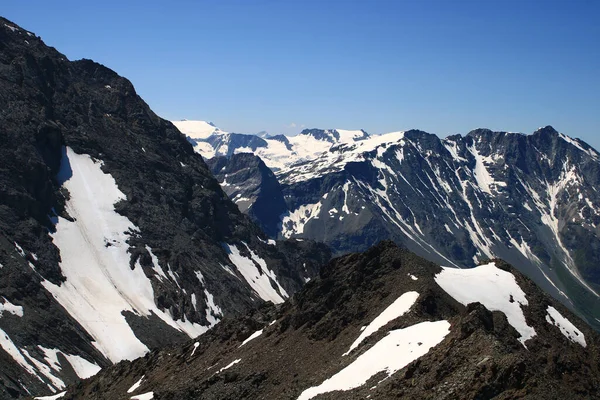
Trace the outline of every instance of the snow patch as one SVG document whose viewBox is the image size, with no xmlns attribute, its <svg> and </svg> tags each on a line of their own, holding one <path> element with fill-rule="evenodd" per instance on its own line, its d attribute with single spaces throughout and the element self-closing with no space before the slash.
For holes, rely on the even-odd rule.
<svg viewBox="0 0 600 400">
<path fill-rule="evenodd" d="M 495 186 L 506 186 L 505 182 L 496 181 L 492 176 L 487 169 L 485 164 L 494 161 L 489 157 L 485 157 L 480 154 L 477 149 L 475 145 L 472 146 L 467 149 L 472 153 L 474 157 L 476 162 L 474 171 L 473 171 L 475 179 L 480 189 L 485 193 L 492 194 L 491 188 Z"/>
<path fill-rule="evenodd" d="M 67 392 L 65 390 L 64 392 L 58 393 L 54 395 L 38 397 L 34 397 L 35 400 L 56 400 L 65 396 Z"/>
<path fill-rule="evenodd" d="M 313 204 L 308 204 L 302 205 L 295 210 L 284 213 L 281 217 L 281 232 L 284 238 L 288 238 L 296 234 L 303 234 L 305 225 L 311 220 L 320 218 L 319 217 L 322 205 L 320 201 Z"/>
<path fill-rule="evenodd" d="M 178 129 L 178 130 L 192 139 L 205 139 L 216 133 L 224 133 L 217 128 L 209 122 L 203 121 L 181 120 L 183 121 L 171 121 Z"/>
<path fill-rule="evenodd" d="M 257 338 L 263 333 L 263 329 L 260 330 L 255 332 L 242 342 L 242 343 L 238 348 L 243 346 L 252 340 Z"/>
<path fill-rule="evenodd" d="M 39 345 L 37 346 L 44 354 L 44 360 L 50 367 L 56 371 L 60 371 L 62 367 L 58 359 L 58 353 L 61 353 L 67 360 L 77 375 L 82 379 L 86 379 L 98 373 L 101 369 L 97 364 L 90 362 L 79 356 L 66 353 L 57 349 L 50 349 Z"/>
<path fill-rule="evenodd" d="M 127 391 L 127 393 L 132 393 L 140 387 L 145 376 L 142 376 L 139 380 L 130 387 Z"/>
<path fill-rule="evenodd" d="M 413 361 L 428 353 L 430 349 L 439 344 L 450 331 L 450 325 L 446 320 L 432 322 L 424 322 L 401 329 L 392 331 L 349 365 L 316 387 L 312 387 L 302 392 L 297 400 L 308 400 L 320 394 L 336 391 L 347 391 L 364 385 L 371 377 L 380 372 L 384 372 L 390 376 Z"/>
<path fill-rule="evenodd" d="M 25 258 L 26 256 L 26 255 L 22 247 L 16 242 L 14 242 L 15 248 L 17 252 L 18 252 L 21 257 Z"/>
<path fill-rule="evenodd" d="M 82 379 L 86 379 L 93 376 L 97 374 L 101 369 L 98 365 L 87 360 L 79 356 L 62 353 L 71 365 L 76 374 Z"/>
<path fill-rule="evenodd" d="M 230 368 L 241 361 L 241 359 L 236 359 L 226 366 L 220 369 L 217 373 L 220 373 Z"/>
<path fill-rule="evenodd" d="M 559 328 L 562 334 L 574 343 L 578 343 L 585 348 L 587 346 L 584 334 L 573 324 L 566 318 L 561 315 L 554 307 L 548 306 L 547 310 L 546 321 L 550 324 L 554 325 Z"/>
<path fill-rule="evenodd" d="M 149 392 L 142 394 L 133 396 L 129 399 L 134 400 L 151 400 L 155 397 L 154 396 L 153 392 Z"/>
<path fill-rule="evenodd" d="M 536 335 L 534 328 L 528 325 L 521 307 L 529 305 L 525 294 L 518 284 L 514 276 L 509 272 L 499 269 L 493 262 L 470 269 L 458 269 L 443 267 L 442 271 L 435 276 L 436 283 L 452 297 L 465 306 L 478 301 L 491 311 L 500 311 L 505 314 L 509 322 L 522 336 L 518 339 L 525 347 L 525 342 Z"/>
<path fill-rule="evenodd" d="M 391 321 L 403 315 L 409 311 L 419 297 L 419 293 L 412 291 L 403 294 L 397 299 L 380 314 L 364 329 L 360 335 L 352 344 L 349 349 L 344 355 L 346 355 L 359 346 L 361 342 L 387 324 Z"/>
<path fill-rule="evenodd" d="M 58 178 L 71 195 L 66 208 L 73 221 L 59 217 L 55 232 L 50 234 L 61 255 L 60 267 L 67 280 L 58 286 L 46 280 L 41 283 L 73 317 L 79 322 L 94 339 L 93 345 L 114 363 L 124 359 L 132 360 L 145 354 L 149 350 L 135 335 L 122 314 L 125 310 L 141 316 L 156 315 L 167 324 L 195 338 L 209 328 L 184 320 L 174 320 L 169 311 L 160 311 L 154 302 L 154 293 L 150 280 L 145 276 L 138 259 L 133 270 L 129 266 L 130 258 L 128 240 L 131 234 L 140 231 L 131 221 L 115 212 L 114 203 L 125 199 L 125 195 L 119 190 L 113 178 L 101 170 L 101 163 L 93 161 L 88 155 L 80 155 L 67 148 L 64 151 Z"/>
<path fill-rule="evenodd" d="M 19 317 L 23 317 L 24 314 L 22 306 L 18 306 L 11 303 L 5 298 L 3 296 L 3 302 L 4 303 L 0 302 L 0 319 L 2 316 L 4 311 L 5 311 Z"/>
<path fill-rule="evenodd" d="M 195 352 L 199 346 L 199 342 L 195 342 L 194 345 L 194 347 L 191 354 L 190 355 L 191 358 L 195 353 Z"/>
<path fill-rule="evenodd" d="M 0 328 L 0 347 L 13 358 L 14 362 L 15 361 L 30 374 L 36 377 L 41 381 L 43 380 L 38 376 L 35 368 L 26 360 L 24 356 L 21 352 L 6 333 Z"/>
<path fill-rule="evenodd" d="M 53 393 L 66 387 L 65 383 L 59 378 L 53 374 L 53 371 L 51 367 L 31 356 L 27 350 L 22 348 L 21 352 L 41 374 L 47 378 L 51 383 L 47 385 Z"/>
<path fill-rule="evenodd" d="M 153 270 L 158 274 L 158 279 L 162 281 L 162 279 L 168 279 L 164 271 L 160 265 L 157 258 L 152 251 L 152 250 L 147 244 L 145 247 L 149 254 L 150 255 L 153 266 Z"/>
<path fill-rule="evenodd" d="M 19 29 L 14 26 L 8 25 L 9 24 L 4 24 L 4 26 L 11 30 L 13 32 L 19 31 Z"/>
<path fill-rule="evenodd" d="M 559 133 L 559 137 L 570 144 L 574 146 L 581 151 L 589 155 L 597 161 L 599 157 L 597 153 L 592 149 L 586 149 L 579 143 L 577 139 L 573 139 L 561 133 Z"/>
</svg>

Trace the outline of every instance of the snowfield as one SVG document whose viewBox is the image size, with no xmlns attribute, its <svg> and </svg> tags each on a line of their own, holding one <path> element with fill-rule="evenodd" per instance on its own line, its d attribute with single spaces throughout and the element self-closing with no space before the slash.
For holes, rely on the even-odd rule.
<svg viewBox="0 0 600 400">
<path fill-rule="evenodd" d="M 171 121 L 182 133 L 186 135 L 192 139 L 205 139 L 209 137 L 213 134 L 223 132 L 210 123 L 205 121 L 182 120 L 180 121 Z"/>
<path fill-rule="evenodd" d="M 115 212 L 113 204 L 125 198 L 112 177 L 101 170 L 101 163 L 93 161 L 88 155 L 79 155 L 67 147 L 64 151 L 58 179 L 69 192 L 70 196 L 66 209 L 74 222 L 59 217 L 55 232 L 51 234 L 54 243 L 60 251 L 61 261 L 60 266 L 66 281 L 59 286 L 44 280 L 43 285 L 58 301 L 86 330 L 94 339 L 93 345 L 114 363 L 124 359 L 132 360 L 143 355 L 149 350 L 135 335 L 122 313 L 128 311 L 143 317 L 155 314 L 167 324 L 193 338 L 205 332 L 208 328 L 189 321 L 175 320 L 168 311 L 159 310 L 154 302 L 154 293 L 151 283 L 138 263 L 133 270 L 129 267 L 130 256 L 127 241 L 131 234 L 140 231 L 131 221 Z M 156 270 L 162 270 L 153 258 Z"/>
</svg>

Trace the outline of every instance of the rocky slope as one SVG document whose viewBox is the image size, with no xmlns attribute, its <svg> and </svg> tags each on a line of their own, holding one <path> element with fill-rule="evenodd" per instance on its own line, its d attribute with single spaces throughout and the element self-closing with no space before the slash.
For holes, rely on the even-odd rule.
<svg viewBox="0 0 600 400">
<path fill-rule="evenodd" d="M 274 170 L 283 194 L 272 201 L 286 203 L 287 208 L 275 225 L 272 218 L 261 222 L 268 232 L 276 231 L 279 238 L 308 238 L 325 242 L 338 254 L 364 249 L 381 240 L 390 238 L 428 259 L 446 265 L 471 267 L 483 260 L 497 257 L 509 261 L 555 297 L 600 329 L 600 250 L 600 194 L 600 154 L 583 142 L 559 133 L 551 127 L 544 127 L 530 135 L 491 131 L 482 129 L 442 139 L 422 131 L 413 130 L 376 136 L 339 134 L 337 130 L 307 130 L 293 139 L 292 153 L 305 141 L 320 140 L 319 152 L 302 160 L 292 157 L 283 167 L 273 145 L 267 141 L 268 148 L 237 148 L 229 158 L 229 164 L 213 170 L 219 181 L 224 182 L 223 170 L 234 176 L 236 168 L 244 169 L 241 152 L 252 151 Z M 237 185 L 235 194 L 247 198 L 243 185 Z M 224 140 L 228 134 L 215 135 Z M 232 153 L 232 141 L 227 150 Z"/>
<path fill-rule="evenodd" d="M 328 249 L 308 241 L 277 242 L 270 240 L 225 195 L 200 156 L 172 124 L 156 116 L 136 93 L 131 83 L 109 69 L 88 59 L 72 62 L 31 33 L 6 20 L 0 18 L 0 134 L 3 140 L 0 158 L 0 398 L 15 398 L 31 393 L 51 393 L 114 362 L 143 356 L 150 349 L 187 340 L 204 332 L 223 317 L 242 314 L 266 301 L 283 302 L 317 272 L 317 266 L 329 258 Z"/>
<path fill-rule="evenodd" d="M 534 283 L 508 264 L 498 260 L 469 270 L 442 268 L 388 242 L 384 242 L 362 254 L 351 254 L 334 260 L 322 269 L 320 275 L 282 305 L 266 307 L 247 317 L 223 321 L 206 334 L 186 345 L 153 352 L 133 362 L 122 362 L 68 389 L 63 399 L 285 399 L 381 399 L 398 398 L 433 399 L 531 399 L 596 398 L 600 388 L 598 334 L 559 303 L 542 292 Z"/>
</svg>

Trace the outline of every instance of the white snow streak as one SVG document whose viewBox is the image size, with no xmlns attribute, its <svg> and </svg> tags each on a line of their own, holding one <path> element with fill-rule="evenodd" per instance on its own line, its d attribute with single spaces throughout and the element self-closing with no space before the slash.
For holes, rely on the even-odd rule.
<svg viewBox="0 0 600 400">
<path fill-rule="evenodd" d="M 220 369 L 217 373 L 220 373 L 230 368 L 241 361 L 241 359 L 236 359 L 226 366 Z"/>
<path fill-rule="evenodd" d="M 375 333 L 391 321 L 403 315 L 409 311 L 419 297 L 419 293 L 412 291 L 403 294 L 397 299 L 380 314 L 364 329 L 360 335 L 352 344 L 349 349 L 344 355 L 349 354 L 354 349 L 358 347 L 361 342 L 374 333 Z"/>
<path fill-rule="evenodd" d="M 145 376 L 142 376 L 139 380 L 130 387 L 127 391 L 127 393 L 132 393 L 140 387 Z"/>
<path fill-rule="evenodd" d="M 546 321 L 550 324 L 554 325 L 560 329 L 561 333 L 571 341 L 575 343 L 579 343 L 581 346 L 585 347 L 587 346 L 584 335 L 579 329 L 566 318 L 561 315 L 554 307 L 548 305 L 547 312 Z"/>
<path fill-rule="evenodd" d="M 262 329 L 258 331 L 257 331 L 252 334 L 246 339 L 242 342 L 242 343 L 238 348 L 243 346 L 252 340 L 257 338 L 258 337 L 263 333 L 263 329 Z"/>
<path fill-rule="evenodd" d="M 56 400 L 65 396 L 67 392 L 65 391 L 54 395 L 49 396 L 35 397 L 33 398 L 36 400 Z"/>
<path fill-rule="evenodd" d="M 191 354 L 190 355 L 191 358 L 195 353 L 195 352 L 199 346 L 199 342 L 195 342 L 194 345 L 194 347 Z"/>
<path fill-rule="evenodd" d="M 142 394 L 133 396 L 129 399 L 134 400 L 152 400 L 154 395 L 153 396 L 153 392 L 149 392 Z"/>
<path fill-rule="evenodd" d="M 251 287 L 263 300 L 270 301 L 276 304 L 284 302 L 285 298 L 290 297 L 278 282 L 275 273 L 268 268 L 265 261 L 255 253 L 244 243 L 252 258 L 244 257 L 235 245 L 231 244 L 223 244 L 231 261 L 236 267 L 238 271 L 244 278 Z"/>
<path fill-rule="evenodd" d="M 577 148 L 581 151 L 589 155 L 596 160 L 599 158 L 598 153 L 591 149 L 587 150 L 575 139 L 573 139 L 561 133 L 559 133 L 559 137 Z"/>
</svg>

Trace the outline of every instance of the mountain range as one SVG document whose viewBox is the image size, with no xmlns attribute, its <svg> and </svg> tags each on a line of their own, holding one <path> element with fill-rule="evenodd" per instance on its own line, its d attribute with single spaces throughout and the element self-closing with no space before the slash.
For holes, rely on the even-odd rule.
<svg viewBox="0 0 600 400">
<path fill-rule="evenodd" d="M 306 129 L 294 137 L 275 136 L 267 139 L 218 131 L 204 138 L 188 137 L 199 153 L 203 155 L 227 194 L 273 238 L 305 238 L 327 243 L 336 255 L 364 250 L 382 240 L 391 239 L 430 260 L 447 266 L 472 267 L 491 258 L 500 258 L 513 264 L 548 292 L 581 315 L 596 328 L 600 328 L 600 240 L 598 227 L 600 222 L 600 154 L 585 143 L 546 126 L 529 135 L 477 129 L 464 136 L 455 135 L 444 138 L 418 130 L 399 131 L 380 135 L 370 135 L 364 131 Z"/>
</svg>

